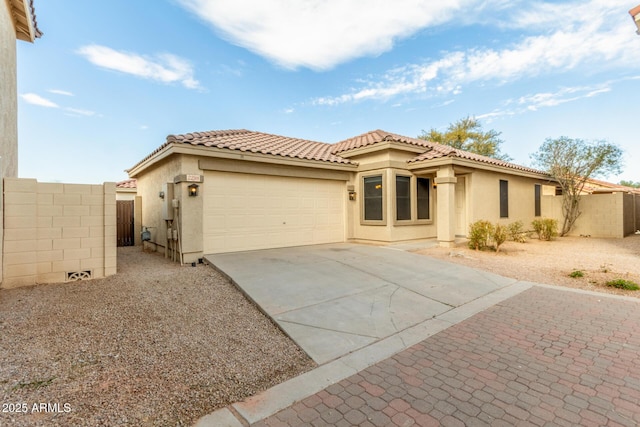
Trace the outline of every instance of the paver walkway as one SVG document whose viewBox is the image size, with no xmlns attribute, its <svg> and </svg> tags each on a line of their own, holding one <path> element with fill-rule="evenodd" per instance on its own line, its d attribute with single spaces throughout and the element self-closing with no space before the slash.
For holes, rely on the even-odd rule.
<svg viewBox="0 0 640 427">
<path fill-rule="evenodd" d="M 496 305 L 348 378 L 330 386 L 266 419 L 253 424 L 257 426 L 436 426 L 510 425 L 535 426 L 557 425 L 562 426 L 640 426 L 640 302 L 537 286 Z"/>
</svg>

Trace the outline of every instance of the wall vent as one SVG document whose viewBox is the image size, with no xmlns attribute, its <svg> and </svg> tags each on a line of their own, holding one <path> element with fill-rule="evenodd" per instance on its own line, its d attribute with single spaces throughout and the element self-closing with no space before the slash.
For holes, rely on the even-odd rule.
<svg viewBox="0 0 640 427">
<path fill-rule="evenodd" d="M 72 281 L 76 281 L 80 280 L 91 279 L 92 277 L 92 271 L 90 270 L 84 270 L 86 271 L 67 272 L 66 275 L 66 280 L 67 282 Z"/>
</svg>

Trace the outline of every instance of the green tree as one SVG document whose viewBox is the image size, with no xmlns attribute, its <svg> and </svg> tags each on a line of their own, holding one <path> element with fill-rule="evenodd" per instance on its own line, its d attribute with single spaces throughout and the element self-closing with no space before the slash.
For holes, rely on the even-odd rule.
<svg viewBox="0 0 640 427">
<path fill-rule="evenodd" d="M 588 142 L 581 139 L 573 139 L 563 136 L 556 139 L 547 138 L 535 154 L 531 156 L 536 166 L 548 172 L 559 184 L 562 189 L 563 202 L 562 207 L 564 219 L 560 235 L 563 236 L 570 232 L 581 213 L 579 209 L 580 197 L 586 181 L 597 176 L 613 173 L 620 173 L 622 161 L 622 150 L 618 147 L 603 140 Z"/>
<path fill-rule="evenodd" d="M 629 180 L 621 180 L 619 183 L 619 185 L 636 188 L 640 188 L 640 182 L 636 182 Z"/>
<path fill-rule="evenodd" d="M 481 123 L 475 117 L 467 117 L 450 124 L 444 133 L 432 128 L 427 132 L 423 130 L 421 135 L 418 138 L 450 146 L 454 148 L 506 161 L 513 160 L 509 156 L 501 152 L 500 146 L 503 142 L 499 137 L 501 133 L 494 130 L 483 131 Z"/>
</svg>

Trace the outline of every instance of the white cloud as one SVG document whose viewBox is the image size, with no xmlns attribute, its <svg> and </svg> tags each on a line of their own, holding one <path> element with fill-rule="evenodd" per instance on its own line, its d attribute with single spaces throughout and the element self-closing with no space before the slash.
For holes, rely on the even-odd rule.
<svg viewBox="0 0 640 427">
<path fill-rule="evenodd" d="M 59 105 L 41 96 L 34 93 L 27 93 L 19 95 L 28 103 L 39 106 L 51 108 L 59 108 Z"/>
<path fill-rule="evenodd" d="M 420 64 L 412 64 L 392 70 L 375 80 L 365 81 L 364 86 L 344 94 L 314 99 L 312 103 L 316 105 L 332 105 L 369 99 L 385 99 L 404 94 L 426 93 L 430 95 L 446 95 L 460 93 L 464 86 L 473 83 L 491 81 L 498 84 L 539 75 L 561 73 L 581 67 L 588 67 L 589 71 L 615 67 L 639 68 L 640 45 L 634 32 L 629 30 L 628 17 L 619 11 L 621 0 L 593 0 L 586 4 L 535 4 L 530 10 L 516 7 L 517 19 L 507 25 L 525 28 L 530 31 L 536 29 L 542 34 L 526 36 L 517 42 L 501 48 L 474 47 L 464 51 L 444 52 L 439 59 Z"/>
<path fill-rule="evenodd" d="M 72 114 L 73 112 L 73 115 L 84 116 L 93 116 L 97 114 L 93 111 L 68 107 L 64 109 Z"/>
<path fill-rule="evenodd" d="M 543 92 L 532 94 L 528 94 L 515 99 L 508 100 L 504 103 L 507 108 L 501 109 L 496 109 L 491 112 L 476 116 L 477 119 L 484 120 L 489 123 L 494 119 L 505 116 L 511 116 L 524 113 L 528 111 L 536 111 L 542 108 L 552 107 L 586 98 L 594 97 L 600 94 L 610 92 L 615 81 L 610 81 L 599 85 L 591 86 L 564 87 L 554 92 Z M 627 80 L 622 78 L 620 81 Z"/>
<path fill-rule="evenodd" d="M 63 90 L 57 89 L 48 89 L 47 92 L 59 95 L 69 96 L 73 96 L 75 95 L 71 92 Z"/>
<path fill-rule="evenodd" d="M 108 47 L 94 44 L 81 47 L 77 52 L 95 65 L 109 69 L 164 83 L 170 83 L 179 82 L 188 89 L 200 89 L 199 81 L 195 80 L 193 68 L 190 62 L 177 56 L 165 53 L 150 57 L 128 52 L 115 50 Z"/>
<path fill-rule="evenodd" d="M 286 68 L 292 69 L 303 67 L 319 70 L 325 70 L 357 57 L 374 56 L 390 50 L 396 40 L 409 36 L 426 27 L 441 24 L 454 18 L 465 6 L 473 4 L 475 0 L 451 0 L 447 1 L 401 0 L 391 1 L 369 0 L 312 0 L 302 1 L 280 0 L 177 0 L 186 8 L 211 25 L 232 43 L 241 46 Z"/>
<path fill-rule="evenodd" d="M 27 103 L 39 106 L 58 109 L 63 108 L 63 110 L 67 112 L 66 114 L 70 116 L 83 116 L 87 117 L 92 116 L 96 116 L 96 112 L 88 110 L 69 107 L 62 107 L 56 103 L 37 94 L 33 93 L 26 93 L 19 96 L 27 102 Z"/>
</svg>

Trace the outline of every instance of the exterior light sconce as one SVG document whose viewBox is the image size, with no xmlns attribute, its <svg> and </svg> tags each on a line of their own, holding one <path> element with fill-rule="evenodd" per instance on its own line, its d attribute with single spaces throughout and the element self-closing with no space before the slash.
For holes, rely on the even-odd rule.
<svg viewBox="0 0 640 427">
<path fill-rule="evenodd" d="M 164 191 L 160 191 L 158 195 L 160 199 L 164 199 L 165 198 L 165 194 Z"/>
<path fill-rule="evenodd" d="M 437 184 L 434 180 L 433 185 L 434 186 L 432 186 L 434 190 L 437 189 Z"/>
<path fill-rule="evenodd" d="M 356 199 L 355 185 L 348 185 L 347 187 L 348 195 L 348 199 L 351 201 L 355 201 Z"/>
<path fill-rule="evenodd" d="M 196 184 L 192 184 L 188 186 L 188 191 L 189 197 L 194 197 L 198 196 L 198 192 L 199 186 Z"/>
</svg>

